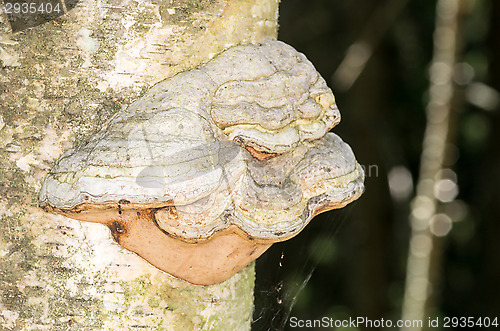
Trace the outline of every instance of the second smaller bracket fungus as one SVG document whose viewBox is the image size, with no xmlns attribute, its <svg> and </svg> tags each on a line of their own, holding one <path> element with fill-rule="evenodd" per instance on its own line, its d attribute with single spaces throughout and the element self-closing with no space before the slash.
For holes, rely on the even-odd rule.
<svg viewBox="0 0 500 331">
<path fill-rule="evenodd" d="M 179 74 L 158 84 L 125 110 L 116 114 L 104 129 L 90 139 L 88 143 L 63 154 L 46 178 L 40 192 L 39 201 L 41 208 L 80 220 L 103 223 L 110 228 L 114 239 L 123 247 L 136 253 L 156 267 L 174 276 L 195 284 L 210 285 L 225 280 L 262 254 L 273 243 L 294 237 L 318 213 L 344 206 L 362 195 L 364 174 L 349 146 L 333 133 L 326 132 L 341 120 L 332 93 L 307 59 L 288 45 L 274 40 L 262 44 L 233 47 L 199 68 Z"/>
<path fill-rule="evenodd" d="M 364 188 L 363 184 L 364 176 L 363 169 L 356 161 L 351 149 L 336 135 L 328 132 L 323 138 L 310 142 L 300 143 L 293 152 L 283 154 L 267 160 L 261 160 L 253 159 L 249 162 L 246 175 L 236 193 L 234 204 L 235 223 L 248 234 L 260 242 L 281 241 L 291 238 L 301 231 L 314 216 L 324 211 L 341 208 L 359 197 L 362 193 Z"/>
</svg>

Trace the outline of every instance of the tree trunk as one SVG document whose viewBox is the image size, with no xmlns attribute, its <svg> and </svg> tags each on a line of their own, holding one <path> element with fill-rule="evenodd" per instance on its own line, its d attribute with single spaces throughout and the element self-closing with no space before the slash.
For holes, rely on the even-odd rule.
<svg viewBox="0 0 500 331">
<path fill-rule="evenodd" d="M 124 108 L 154 84 L 179 72 L 193 68 L 233 45 L 259 42 L 276 38 L 278 0 L 161 0 L 157 1 L 81 0 L 74 9 L 54 20 L 13 34 L 5 16 L 0 17 L 0 166 L 0 326 L 6 330 L 173 330 L 216 329 L 239 330 L 249 329 L 253 307 L 254 268 L 252 264 L 225 282 L 212 286 L 195 286 L 174 278 L 156 269 L 134 254 L 123 249 L 113 241 L 107 227 L 101 224 L 85 223 L 46 213 L 37 207 L 37 195 L 44 177 L 64 150 L 83 143 L 117 111 Z"/>
</svg>

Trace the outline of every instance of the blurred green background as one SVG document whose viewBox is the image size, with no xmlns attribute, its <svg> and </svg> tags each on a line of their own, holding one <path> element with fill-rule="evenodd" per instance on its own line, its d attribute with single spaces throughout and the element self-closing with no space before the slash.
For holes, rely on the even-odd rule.
<svg viewBox="0 0 500 331">
<path fill-rule="evenodd" d="M 326 316 L 338 319 L 361 317 L 396 320 L 400 318 L 405 285 L 406 267 L 410 233 L 409 214 L 418 179 L 423 137 L 426 125 L 426 107 L 429 100 L 429 69 L 433 54 L 433 42 L 437 1 L 423 0 L 348 0 L 281 0 L 279 38 L 306 55 L 332 88 L 343 119 L 332 131 L 340 135 L 353 149 L 359 162 L 367 168 L 366 191 L 358 201 L 343 209 L 322 214 L 314 219 L 301 234 L 289 241 L 274 245 L 257 263 L 256 307 L 253 330 L 292 330 L 286 318 L 312 319 Z M 442 258 L 434 267 L 438 282 L 432 286 L 429 316 L 447 316 L 500 317 L 500 175 L 500 117 L 498 92 L 500 88 L 500 0 L 464 0 L 461 15 L 458 54 L 454 77 L 455 93 L 452 125 L 445 166 L 453 171 L 457 185 L 441 205 L 453 221 L 451 230 L 436 242 Z M 356 74 L 348 70 L 341 74 L 337 71 L 351 46 L 360 40 L 372 46 L 366 65 L 351 86 L 348 77 Z"/>
</svg>

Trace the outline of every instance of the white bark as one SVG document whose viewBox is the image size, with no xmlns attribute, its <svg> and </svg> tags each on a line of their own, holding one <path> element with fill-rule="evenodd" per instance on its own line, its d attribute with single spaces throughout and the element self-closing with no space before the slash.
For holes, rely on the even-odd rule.
<svg viewBox="0 0 500 331">
<path fill-rule="evenodd" d="M 75 144 L 81 144 L 117 111 L 124 108 L 155 83 L 176 73 L 195 67 L 232 45 L 258 42 L 276 38 L 278 0 L 172 0 L 168 1 L 82 0 L 76 8 L 54 21 L 13 34 L 9 32 L 5 15 L 0 22 L 0 148 L 0 326 L 7 330 L 127 330 L 135 329 L 162 330 L 226 329 L 231 330 L 249 329 L 253 305 L 253 264 L 222 284 L 206 287 L 195 286 L 169 276 L 113 242 L 107 228 L 99 224 L 83 223 L 60 216 L 45 213 L 37 207 L 37 193 L 44 176 L 60 155 Z"/>
</svg>

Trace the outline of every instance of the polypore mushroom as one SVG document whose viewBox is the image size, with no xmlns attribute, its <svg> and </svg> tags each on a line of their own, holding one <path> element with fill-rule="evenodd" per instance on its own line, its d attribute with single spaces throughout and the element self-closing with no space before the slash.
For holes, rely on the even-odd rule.
<svg viewBox="0 0 500 331">
<path fill-rule="evenodd" d="M 307 59 L 288 45 L 277 41 L 270 41 L 257 45 L 236 46 L 225 51 L 205 65 L 193 70 L 181 73 L 156 85 L 122 112 L 117 113 L 105 128 L 84 145 L 63 154 L 44 181 L 39 198 L 40 206 L 46 210 L 84 221 L 103 223 L 109 227 L 115 240 L 123 247 L 136 253 L 161 270 L 194 284 L 209 285 L 225 280 L 262 254 L 271 244 L 294 237 L 317 213 L 341 207 L 358 198 L 363 190 L 364 175 L 349 146 L 333 133 L 325 133 L 341 120 L 331 91 Z"/>
</svg>

